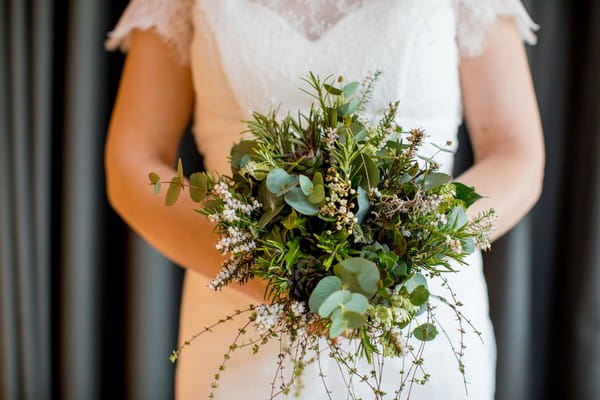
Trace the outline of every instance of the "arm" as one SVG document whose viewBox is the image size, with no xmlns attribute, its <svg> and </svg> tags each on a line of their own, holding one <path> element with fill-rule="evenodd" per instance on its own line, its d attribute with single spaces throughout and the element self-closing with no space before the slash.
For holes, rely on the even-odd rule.
<svg viewBox="0 0 600 400">
<path fill-rule="evenodd" d="M 502 18 L 492 25 L 488 32 L 486 49 L 480 56 L 461 59 L 460 71 L 465 117 L 473 147 L 475 164 L 456 180 L 476 187 L 477 191 L 486 197 L 475 204 L 468 212 L 473 214 L 492 206 L 497 212 L 496 230 L 490 240 L 495 240 L 515 225 L 533 206 L 541 194 L 545 158 L 542 128 L 536 98 L 525 52 L 515 25 L 511 18 Z"/>
<path fill-rule="evenodd" d="M 105 151 L 105 161 L 108 198 L 112 206 L 131 227 L 166 256 L 181 266 L 212 277 L 218 273 L 223 258 L 214 246 L 218 238 L 213 232 L 214 224 L 205 217 L 191 211 L 198 206 L 187 196 L 182 196 L 175 205 L 168 207 L 164 205 L 164 195 L 154 196 L 146 175 L 153 170 L 163 177 L 173 177 L 179 143 L 192 114 L 194 99 L 190 68 L 178 65 L 173 58 L 171 51 L 154 31 L 133 31 L 131 44 L 122 75 L 120 85 L 109 128 Z M 240 289 L 254 298 L 262 300 L 264 288 L 256 279 Z"/>
</svg>

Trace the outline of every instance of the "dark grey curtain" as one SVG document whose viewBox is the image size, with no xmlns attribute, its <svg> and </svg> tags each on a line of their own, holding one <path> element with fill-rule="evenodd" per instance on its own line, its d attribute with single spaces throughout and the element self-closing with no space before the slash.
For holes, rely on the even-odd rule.
<svg viewBox="0 0 600 400">
<path fill-rule="evenodd" d="M 171 399 L 174 370 L 167 357 L 176 344 L 178 311 L 182 271 L 165 260 L 128 229 L 106 204 L 102 160 L 103 142 L 124 56 L 103 52 L 103 36 L 113 26 L 127 1 L 90 1 L 0 0 L 0 232 L 0 400 L 27 399 Z M 532 0 L 525 3 L 540 26 L 539 44 L 529 52 L 545 128 L 547 161 L 544 195 L 529 217 L 496 244 L 486 258 L 486 271 L 498 344 L 497 399 L 600 399 L 600 188 L 598 94 L 600 3 L 595 1 Z M 187 165 L 200 165 L 189 135 L 181 146 Z M 468 141 L 464 132 L 458 169 L 469 166 Z"/>
</svg>

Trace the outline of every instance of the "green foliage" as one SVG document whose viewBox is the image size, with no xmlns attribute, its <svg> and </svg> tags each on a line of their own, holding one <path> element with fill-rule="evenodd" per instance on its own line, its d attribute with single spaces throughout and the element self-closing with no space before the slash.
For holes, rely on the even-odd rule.
<svg viewBox="0 0 600 400">
<path fill-rule="evenodd" d="M 366 259 L 359 257 L 351 257 L 343 260 L 334 267 L 334 273 L 342 280 L 344 287 L 355 293 L 360 293 L 369 298 L 374 295 L 378 288 L 380 277 L 379 269 L 377 268 L 376 264 Z"/>
<path fill-rule="evenodd" d="M 341 289 L 342 287 L 342 283 L 341 279 L 335 276 L 329 276 L 322 279 L 317 285 L 313 291 L 309 299 L 309 308 L 311 312 L 317 313 L 319 309 L 325 300 L 333 293 Z"/>
<path fill-rule="evenodd" d="M 441 297 L 429 292 L 428 281 L 459 270 L 467 255 L 487 245 L 493 212 L 485 212 L 470 221 L 466 210 L 481 197 L 473 187 L 452 181 L 452 177 L 439 171 L 435 155 L 420 158 L 419 151 L 426 133 L 419 129 L 404 131 L 397 121 L 398 101 L 391 101 L 382 116 L 372 121 L 362 115 L 381 74 L 378 70 L 359 83 L 319 77 L 310 72 L 303 80 L 309 85 L 305 92 L 314 99 L 309 111 L 280 117 L 277 108 L 264 113 L 254 111 L 245 131 L 254 139 L 241 141 L 232 147 L 230 154 L 231 176 L 216 176 L 206 173 L 191 173 L 187 185 L 180 159 L 166 191 L 165 204 L 174 204 L 188 185 L 191 200 L 199 204 L 198 212 L 215 222 L 215 232 L 223 239 L 218 246 L 225 257 L 223 272 L 210 284 L 217 289 L 232 283 L 244 284 L 253 277 L 263 279 L 267 286 L 265 297 L 267 302 L 282 306 L 283 314 L 256 344 L 284 333 L 296 338 L 300 328 L 307 329 L 310 341 L 319 333 L 333 339 L 341 335 L 359 341 L 359 354 L 371 362 L 378 353 L 382 357 L 406 354 L 402 338 L 429 342 L 437 336 L 432 303 Z M 149 173 L 149 180 L 156 194 L 161 188 L 161 178 L 155 173 Z M 291 309 L 299 301 L 308 302 L 308 310 L 303 316 Z M 309 343 L 293 341 L 300 355 Z M 439 153 L 450 150 L 432 143 Z M 258 323 L 260 315 L 254 312 L 251 322 Z M 463 316 L 454 308 L 459 321 Z"/>
<path fill-rule="evenodd" d="M 437 328 L 433 324 L 429 323 L 425 323 L 415 328 L 413 331 L 414 336 L 419 340 L 424 341 L 431 341 L 437 336 L 438 332 Z"/>
<path fill-rule="evenodd" d="M 476 192 L 474 187 L 463 184 L 459 182 L 453 182 L 456 192 L 456 198 L 463 201 L 465 205 L 465 207 L 469 207 L 477 201 L 483 197 Z"/>
</svg>

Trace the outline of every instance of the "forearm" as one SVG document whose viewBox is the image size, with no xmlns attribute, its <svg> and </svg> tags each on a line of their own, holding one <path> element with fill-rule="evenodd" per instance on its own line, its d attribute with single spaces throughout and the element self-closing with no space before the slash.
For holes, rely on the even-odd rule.
<svg viewBox="0 0 600 400">
<path fill-rule="evenodd" d="M 543 174 L 543 161 L 539 155 L 525 154 L 518 152 L 499 152 L 478 161 L 469 169 L 459 176 L 456 180 L 465 184 L 475 187 L 477 192 L 485 197 L 474 204 L 468 211 L 469 215 L 473 216 L 486 209 L 493 208 L 496 212 L 498 217 L 495 226 L 495 230 L 490 237 L 491 241 L 497 239 L 509 230 L 524 216 L 528 213 L 539 197 L 541 193 Z"/>
<path fill-rule="evenodd" d="M 199 204 L 194 202 L 186 195 L 187 191 L 181 195 L 179 200 L 172 206 L 164 206 L 164 195 L 167 185 L 163 185 L 163 192 L 159 195 L 154 195 L 152 186 L 148 184 L 148 172 L 154 171 L 164 180 L 168 180 L 176 174 L 168 162 L 158 159 L 134 159 L 121 157 L 108 150 L 106 156 L 107 192 L 112 206 L 129 225 L 160 252 L 180 266 L 193 270 L 209 277 L 214 277 L 219 271 L 224 257 L 213 247 L 219 237 L 213 232 L 214 224 L 208 218 L 193 211 Z M 264 286 L 255 279 L 240 289 L 256 300 L 263 300 Z"/>
</svg>

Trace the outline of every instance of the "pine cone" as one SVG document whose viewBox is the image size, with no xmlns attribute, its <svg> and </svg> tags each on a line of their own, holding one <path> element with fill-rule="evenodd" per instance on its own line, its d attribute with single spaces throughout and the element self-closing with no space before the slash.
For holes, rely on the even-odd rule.
<svg viewBox="0 0 600 400">
<path fill-rule="evenodd" d="M 321 279 L 328 275 L 326 271 L 322 268 L 318 259 L 310 255 L 309 257 L 300 259 L 297 264 L 292 276 L 288 279 L 288 283 L 290 290 L 290 297 L 298 301 L 307 302 L 313 290 Z"/>
</svg>

